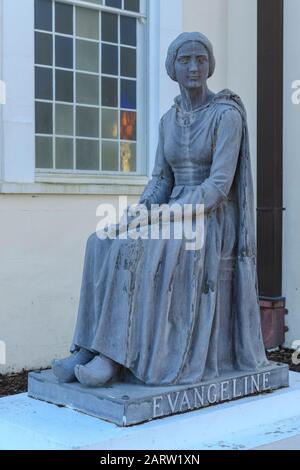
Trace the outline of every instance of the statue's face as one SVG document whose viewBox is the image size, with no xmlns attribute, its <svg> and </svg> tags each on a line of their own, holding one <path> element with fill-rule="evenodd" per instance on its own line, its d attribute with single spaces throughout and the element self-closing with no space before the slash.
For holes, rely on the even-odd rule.
<svg viewBox="0 0 300 470">
<path fill-rule="evenodd" d="M 176 78 L 179 84 L 188 89 L 199 88 L 205 84 L 209 74 L 209 57 L 206 48 L 201 43 L 193 41 L 187 42 L 179 49 L 175 63 Z"/>
</svg>

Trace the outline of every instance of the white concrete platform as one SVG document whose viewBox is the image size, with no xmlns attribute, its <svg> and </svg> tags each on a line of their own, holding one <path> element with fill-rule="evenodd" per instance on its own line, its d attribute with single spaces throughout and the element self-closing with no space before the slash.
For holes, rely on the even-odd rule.
<svg viewBox="0 0 300 470">
<path fill-rule="evenodd" d="M 276 442 L 290 441 L 297 449 L 300 432 L 300 374 L 290 373 L 290 388 L 281 390 L 268 394 L 250 397 L 181 415 L 174 416 L 127 428 L 121 428 L 117 426 L 72 410 L 31 399 L 26 394 L 22 394 L 0 399 L 0 450 L 31 449 L 35 450 L 66 449 L 87 449 L 108 450 L 119 449 L 170 450 L 239 449 L 252 449 L 271 445 L 276 448 Z"/>
</svg>

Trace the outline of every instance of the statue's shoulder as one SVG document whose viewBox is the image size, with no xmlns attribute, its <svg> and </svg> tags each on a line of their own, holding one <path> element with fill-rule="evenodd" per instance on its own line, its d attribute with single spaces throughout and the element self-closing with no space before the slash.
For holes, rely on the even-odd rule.
<svg viewBox="0 0 300 470">
<path fill-rule="evenodd" d="M 214 100 L 217 110 L 218 115 L 222 115 L 228 111 L 232 111 L 232 114 L 239 114 L 243 118 L 247 119 L 246 109 L 239 95 L 229 89 L 224 89 L 215 95 Z"/>
</svg>

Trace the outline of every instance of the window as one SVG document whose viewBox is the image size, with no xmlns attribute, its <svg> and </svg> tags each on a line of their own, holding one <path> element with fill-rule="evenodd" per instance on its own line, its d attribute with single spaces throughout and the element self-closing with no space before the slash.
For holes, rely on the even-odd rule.
<svg viewBox="0 0 300 470">
<path fill-rule="evenodd" d="M 145 174 L 146 168 L 143 133 L 145 126 L 145 112 L 143 108 L 145 93 L 144 39 L 145 27 L 140 11 L 142 0 L 91 0 L 71 1 L 35 0 L 35 134 L 36 168 L 38 172 Z"/>
</svg>

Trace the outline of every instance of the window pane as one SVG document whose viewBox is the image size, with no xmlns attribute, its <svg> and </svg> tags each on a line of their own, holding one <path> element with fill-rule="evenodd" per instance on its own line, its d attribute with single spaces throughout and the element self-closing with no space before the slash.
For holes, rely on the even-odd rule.
<svg viewBox="0 0 300 470">
<path fill-rule="evenodd" d="M 114 43 L 118 43 L 118 16 L 110 13 L 102 13 L 101 15 L 102 31 L 102 41 L 110 42 Z"/>
<path fill-rule="evenodd" d="M 56 100 L 59 101 L 69 102 L 73 102 L 73 72 L 58 70 L 56 70 Z"/>
<path fill-rule="evenodd" d="M 76 139 L 76 169 L 80 170 L 84 170 L 99 171 L 99 142 L 92 140 Z"/>
<path fill-rule="evenodd" d="M 124 140 L 136 140 L 136 114 L 135 112 L 127 111 L 121 111 L 121 139 Z"/>
<path fill-rule="evenodd" d="M 76 73 L 76 94 L 77 92 L 76 99 L 77 103 L 97 105 L 99 104 L 99 80 L 98 76 L 89 75 L 80 73 Z"/>
<path fill-rule="evenodd" d="M 73 169 L 73 139 L 69 139 L 57 138 L 56 141 L 56 169 Z"/>
<path fill-rule="evenodd" d="M 124 0 L 124 6 L 125 10 L 133 11 L 135 12 L 139 12 L 140 10 L 140 1 L 138 0 Z"/>
<path fill-rule="evenodd" d="M 99 112 L 98 108 L 94 108 L 77 106 L 76 109 L 76 135 L 83 137 L 99 137 Z"/>
<path fill-rule="evenodd" d="M 121 43 L 127 45 L 136 46 L 137 41 L 136 40 L 136 19 L 134 18 L 122 16 L 121 19 Z"/>
<path fill-rule="evenodd" d="M 55 121 L 56 119 L 56 134 L 61 135 L 73 135 L 73 106 L 70 105 L 56 104 Z"/>
<path fill-rule="evenodd" d="M 102 109 L 102 137 L 104 138 L 113 139 L 117 139 L 118 137 L 118 110 Z"/>
<path fill-rule="evenodd" d="M 103 141 L 102 144 L 102 171 L 118 171 L 118 143 L 112 142 Z"/>
<path fill-rule="evenodd" d="M 121 76 L 125 76 L 129 77 L 136 78 L 136 49 L 132 49 L 123 47 L 121 49 Z"/>
<path fill-rule="evenodd" d="M 102 104 L 103 106 L 114 107 L 118 107 L 118 80 L 113 78 L 103 77 L 102 78 Z"/>
<path fill-rule="evenodd" d="M 79 70 L 84 70 L 92 72 L 99 72 L 99 47 L 97 43 L 81 40 L 76 40 L 76 57 L 77 55 L 76 64 L 76 68 Z"/>
<path fill-rule="evenodd" d="M 56 36 L 55 39 L 55 52 L 56 56 L 55 58 L 56 66 L 58 67 L 69 68 L 73 68 L 73 39 L 60 36 Z"/>
<path fill-rule="evenodd" d="M 40 33 L 36 32 L 35 35 L 35 63 L 38 64 L 44 65 L 48 65 L 52 66 L 53 62 L 53 54 L 52 35 L 48 34 Z"/>
<path fill-rule="evenodd" d="M 105 74 L 114 75 L 118 75 L 118 47 L 116 46 L 104 44 L 102 46 L 102 73 Z"/>
<path fill-rule="evenodd" d="M 122 8 L 122 0 L 106 0 L 106 6 L 108 6 L 118 8 Z"/>
<path fill-rule="evenodd" d="M 76 7 L 76 35 L 81 37 L 98 40 L 99 38 L 99 14 L 97 11 Z"/>
<path fill-rule="evenodd" d="M 73 7 L 70 5 L 55 2 L 55 31 L 60 33 L 73 35 Z"/>
<path fill-rule="evenodd" d="M 35 0 L 35 28 L 47 31 L 52 31 L 52 1 L 50 0 Z"/>
<path fill-rule="evenodd" d="M 39 134 L 52 134 L 53 132 L 53 126 L 52 107 L 52 103 L 35 102 L 35 123 L 36 133 Z"/>
<path fill-rule="evenodd" d="M 35 95 L 36 99 L 52 100 L 53 98 L 53 88 L 52 84 L 53 80 L 52 75 L 52 69 L 36 67 L 35 70 Z"/>
<path fill-rule="evenodd" d="M 36 168 L 41 169 L 52 169 L 53 167 L 53 149 L 52 151 L 53 145 L 52 138 L 44 137 L 36 137 L 35 142 L 36 146 L 35 147 Z"/>
<path fill-rule="evenodd" d="M 120 153 L 121 157 L 121 171 L 126 172 L 135 172 L 136 170 L 136 144 L 126 143 L 121 143 Z"/>
<path fill-rule="evenodd" d="M 122 108 L 131 109 L 136 109 L 136 81 L 130 80 L 121 80 L 121 106 Z"/>
</svg>

